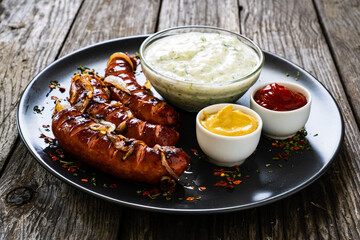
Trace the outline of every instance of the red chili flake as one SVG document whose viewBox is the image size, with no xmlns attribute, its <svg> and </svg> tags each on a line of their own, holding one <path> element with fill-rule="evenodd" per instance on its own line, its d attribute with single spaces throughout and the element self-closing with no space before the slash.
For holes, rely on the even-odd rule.
<svg viewBox="0 0 360 240">
<path fill-rule="evenodd" d="M 294 150 L 299 150 L 301 148 L 299 147 L 294 147 Z"/>
<path fill-rule="evenodd" d="M 117 185 L 116 184 L 112 184 L 111 183 L 110 188 L 117 188 Z"/>
<path fill-rule="evenodd" d="M 48 86 L 51 88 L 54 89 L 56 86 L 52 84 Z"/>
<path fill-rule="evenodd" d="M 58 97 L 54 96 L 51 96 L 51 100 L 58 100 Z"/>
<path fill-rule="evenodd" d="M 234 178 L 230 177 L 226 177 L 226 179 L 230 182 L 234 181 Z"/>
<path fill-rule="evenodd" d="M 250 178 L 250 175 L 247 175 L 244 177 L 249 178 Z"/>
<path fill-rule="evenodd" d="M 81 181 L 86 182 L 88 182 L 88 179 L 81 179 Z"/>
<path fill-rule="evenodd" d="M 159 193 L 159 189 L 156 188 L 148 191 L 144 191 L 143 193 L 143 196 L 148 196 Z"/>
<path fill-rule="evenodd" d="M 223 180 L 220 180 L 220 181 L 214 184 L 214 186 L 221 187 L 225 187 L 229 184 L 225 181 Z"/>
<path fill-rule="evenodd" d="M 241 183 L 243 181 L 239 180 L 235 180 L 234 182 L 233 180 L 233 184 L 237 185 Z"/>
<path fill-rule="evenodd" d="M 50 153 L 50 157 L 51 157 L 53 161 L 58 161 L 60 159 L 58 157 L 51 154 Z"/>
<path fill-rule="evenodd" d="M 193 197 L 187 197 L 186 200 L 189 201 L 194 201 L 196 199 Z"/>
<path fill-rule="evenodd" d="M 49 128 L 51 126 L 49 125 L 42 125 L 43 128 Z"/>
<path fill-rule="evenodd" d="M 284 159 L 286 156 L 286 154 L 282 154 L 280 153 L 278 154 L 279 158 Z"/>
<path fill-rule="evenodd" d="M 68 166 L 68 171 L 72 172 L 72 173 L 76 171 L 76 169 L 75 168 L 70 166 L 69 168 Z"/>
<path fill-rule="evenodd" d="M 305 145 L 306 143 L 306 141 L 304 140 L 299 140 L 298 144 L 301 145 Z"/>
<path fill-rule="evenodd" d="M 284 144 L 280 144 L 279 147 L 282 148 L 284 147 Z"/>
<path fill-rule="evenodd" d="M 45 135 L 41 133 L 40 136 L 40 138 L 44 138 L 44 142 L 47 143 L 51 143 L 55 140 L 51 138 L 46 136 L 47 135 Z"/>
<path fill-rule="evenodd" d="M 198 188 L 203 191 L 204 190 L 206 190 L 206 187 L 202 186 Z"/>
<path fill-rule="evenodd" d="M 60 87 L 59 89 L 61 93 L 62 91 L 62 93 L 66 91 L 66 88 L 65 87 Z"/>
<path fill-rule="evenodd" d="M 272 146 L 278 146 L 278 144 L 276 143 L 272 143 Z"/>
<path fill-rule="evenodd" d="M 194 153 L 197 153 L 200 152 L 196 149 L 192 149 L 190 150 Z"/>
</svg>

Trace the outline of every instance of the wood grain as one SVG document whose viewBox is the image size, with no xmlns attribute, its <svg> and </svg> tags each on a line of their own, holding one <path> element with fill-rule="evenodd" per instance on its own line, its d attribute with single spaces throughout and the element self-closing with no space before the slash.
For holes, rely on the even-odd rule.
<svg viewBox="0 0 360 240">
<path fill-rule="evenodd" d="M 35 161 L 22 142 L 17 147 L 9 162 L 8 166 L 4 174 L 0 180 L 0 239 L 115 239 L 117 234 L 118 225 L 118 221 L 114 221 L 121 213 L 121 208 L 79 191 L 62 182 L 53 176 Z M 16 190 L 22 189 L 26 188 L 28 192 L 22 192 L 15 194 L 11 194 Z"/>
<path fill-rule="evenodd" d="M 121 239 L 166 239 L 170 236 L 174 239 L 192 239 L 196 240 L 207 239 L 259 239 L 258 213 L 256 209 L 227 214 L 219 214 L 192 216 L 162 214 L 130 209 L 125 209 L 122 215 L 121 232 Z M 161 11 L 159 17 L 159 25 L 158 30 L 171 27 L 183 25 L 205 25 L 216 26 L 239 32 L 239 10 L 237 1 L 172 1 L 168 0 L 162 2 Z"/>
<path fill-rule="evenodd" d="M 207 1 L 185 0 L 177 0 L 173 1 L 169 0 L 164 0 L 162 4 L 159 20 L 158 30 L 162 30 L 171 27 L 187 25 L 201 25 L 221 27 L 233 31 L 238 32 L 240 31 L 239 24 L 239 8 L 236 0 L 211 0 Z"/>
<path fill-rule="evenodd" d="M 74 23 L 74 26 L 69 35 L 60 54 L 62 56 L 80 48 L 96 43 L 125 36 L 139 35 L 151 33 L 155 31 L 157 15 L 159 10 L 160 4 L 160 0 L 153 1 L 149 0 L 136 2 L 131 1 L 101 0 L 96 0 L 98 1 L 85 2 Z"/>
<path fill-rule="evenodd" d="M 339 157 L 328 173 L 310 187 L 295 195 L 294 203 L 290 199 L 283 200 L 280 208 L 275 205 L 271 205 L 261 208 L 260 214 L 263 238 L 269 237 L 279 239 L 306 239 L 310 238 L 315 239 L 332 238 L 347 239 L 358 238 L 360 234 L 360 227 L 359 202 L 355 199 L 359 197 L 359 162 L 360 146 L 355 143 L 360 141 L 360 134 L 340 80 L 329 49 L 322 31 L 314 8 L 311 1 L 274 1 L 270 2 L 256 1 L 239 1 L 244 10 L 240 13 L 243 33 L 259 43 L 262 48 L 283 56 L 303 67 L 319 79 L 333 95 L 340 107 L 345 121 L 345 142 Z M 269 217 L 283 226 L 274 228 L 267 225 Z M 340 225 L 346 231 L 337 231 L 335 226 Z"/>
<path fill-rule="evenodd" d="M 16 127 L 16 108 L 21 94 L 28 82 L 42 69 L 47 65 L 54 61 L 79 7 L 82 0 L 70 1 L 66 0 L 58 1 L 38 1 L 10 0 L 10 1 L 0 1 L 0 16 L 1 20 L 0 29 L 0 80 L 0 150 L 0 170 L 4 162 L 13 146 L 18 135 Z"/>
<path fill-rule="evenodd" d="M 346 90 L 348 98 L 355 115 L 358 126 L 360 126 L 360 83 L 359 78 L 360 72 L 359 68 L 360 64 L 360 40 L 360 33 L 359 29 L 360 23 L 360 2 L 356 0 L 337 1 L 333 0 L 328 1 L 320 0 L 316 0 L 315 3 L 325 35 L 329 43 L 329 46 L 331 50 L 343 84 Z"/>
<path fill-rule="evenodd" d="M 357 79 L 359 24 L 358 2 L 351 0 L 339 1 L 307 0 L 303 1 L 219 0 L 197 1 L 193 0 L 121 1 L 110 0 L 82 1 L 8 1 L 0 1 L 0 71 L 0 170 L 4 171 L 0 179 L 0 239 L 213 239 L 360 239 L 360 151 L 359 114 L 359 87 Z M 16 148 L 12 147 L 17 137 L 15 122 L 15 108 L 21 93 L 32 77 L 56 58 L 88 45 L 117 37 L 149 33 L 169 27 L 191 24 L 217 26 L 245 34 L 259 44 L 263 48 L 286 58 L 301 66 L 318 78 L 331 93 L 339 105 L 345 121 L 345 140 L 339 155 L 330 169 L 318 180 L 300 192 L 278 202 L 254 209 L 224 214 L 194 215 L 161 214 L 117 206 L 93 197 L 65 184 L 43 169 L 34 159 L 21 142 L 16 143 Z M 2 168 L 7 157 L 7 164 Z"/>
<path fill-rule="evenodd" d="M 204 215 L 190 215 L 168 214 L 162 214 L 143 211 L 130 209 L 124 209 L 123 214 L 123 219 L 121 227 L 121 239 L 168 239 L 170 235 L 172 239 L 186 239 L 190 240 L 213 239 L 259 239 L 259 230 L 257 224 L 258 217 L 256 209 L 232 213 Z"/>
<path fill-rule="evenodd" d="M 118 232 L 121 214 L 121 207 L 108 203 L 77 190 L 60 181 L 43 169 L 28 152 L 21 142 L 15 150 L 9 161 L 3 175 L 0 180 L 0 239 L 20 239 L 24 238 L 45 239 L 116 239 Z M 128 35 L 142 34 L 148 31 L 154 31 L 159 2 L 149 1 L 143 1 L 135 7 L 131 1 L 85 1 L 80 8 L 72 29 L 68 35 L 59 36 L 59 43 L 65 42 L 61 49 L 60 56 L 85 46 L 112 38 Z M 31 193 L 31 197 L 22 205 L 9 206 L 7 199 L 14 194 L 13 189 L 20 191 L 20 199 L 25 198 Z M 37 42 L 31 35 L 23 41 L 28 42 Z M 46 56 L 47 61 L 51 61 L 56 57 Z M 136 21 L 148 22 L 148 25 L 141 25 Z M 55 48 L 50 52 L 58 54 L 59 50 Z M 19 6 L 20 11 L 26 11 L 25 4 L 24 9 Z M 68 10 L 59 10 L 63 15 Z M 40 25 L 47 22 L 38 20 Z M 60 16 L 57 20 L 61 21 Z M 142 11 L 147 8 L 146 12 Z"/>
</svg>

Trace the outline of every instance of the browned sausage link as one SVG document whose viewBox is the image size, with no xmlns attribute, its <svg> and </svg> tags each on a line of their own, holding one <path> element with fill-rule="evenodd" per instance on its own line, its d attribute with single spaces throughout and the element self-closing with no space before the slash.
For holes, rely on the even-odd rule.
<svg viewBox="0 0 360 240">
<path fill-rule="evenodd" d="M 88 81 L 92 88 L 93 93 L 92 96 L 92 100 L 87 104 L 85 112 L 95 118 L 101 118 L 116 125 L 117 134 L 118 132 L 128 137 L 144 141 L 147 145 L 152 147 L 157 144 L 164 146 L 175 146 L 179 139 L 179 133 L 174 129 L 166 126 L 153 124 L 134 118 L 130 110 L 119 102 L 113 104 L 108 101 L 107 94 L 100 77 L 96 75 L 89 75 L 85 74 L 83 75 L 77 75 L 73 77 L 70 93 L 70 98 L 73 106 L 81 106 L 87 99 L 84 86 L 86 80 Z M 82 81 L 79 80 L 83 77 Z M 80 111 L 79 107 L 76 108 Z"/>
<path fill-rule="evenodd" d="M 122 78 L 131 94 L 129 94 L 113 86 L 109 87 L 110 93 L 111 91 L 110 99 L 120 101 L 128 107 L 129 107 L 136 117 L 152 123 L 170 126 L 176 126 L 178 123 L 179 114 L 170 105 L 163 101 L 162 101 L 155 97 L 144 87 L 138 84 L 135 78 L 132 67 L 128 61 L 122 57 L 111 57 L 108 63 L 105 73 L 105 77 L 110 76 L 116 76 Z"/>
<path fill-rule="evenodd" d="M 116 131 L 128 137 L 129 137 L 144 141 L 147 145 L 152 146 L 158 144 L 162 146 L 175 146 L 179 139 L 179 133 L 174 129 L 170 128 L 166 126 L 158 125 L 153 124 L 140 120 L 129 115 L 129 110 L 125 107 L 117 107 L 110 104 L 100 104 L 94 103 L 89 106 L 86 112 L 93 116 L 96 116 L 102 118 L 106 121 L 113 123 L 117 126 Z"/>
<path fill-rule="evenodd" d="M 92 127 L 95 123 L 84 114 L 74 108 L 68 108 L 61 111 L 54 116 L 52 123 L 52 128 L 54 135 L 63 149 L 70 154 L 83 161 L 99 169 L 104 172 L 120 178 L 144 183 L 155 184 L 160 182 L 162 176 L 170 176 L 175 178 L 181 175 L 187 167 L 190 158 L 185 152 L 178 148 L 173 147 L 149 148 L 144 142 L 126 138 L 120 135 L 115 135 L 111 133 L 92 130 Z"/>
</svg>

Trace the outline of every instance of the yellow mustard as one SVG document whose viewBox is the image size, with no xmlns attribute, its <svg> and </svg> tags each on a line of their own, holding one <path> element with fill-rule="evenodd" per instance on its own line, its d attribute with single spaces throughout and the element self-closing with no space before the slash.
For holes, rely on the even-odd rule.
<svg viewBox="0 0 360 240">
<path fill-rule="evenodd" d="M 257 129 L 258 125 L 258 121 L 253 117 L 244 113 L 239 110 L 233 110 L 232 105 L 228 105 L 220 110 L 219 112 L 211 114 L 207 114 L 204 110 L 204 119 L 199 121 L 203 127 L 212 132 L 216 134 L 227 136 L 241 136 L 249 134 L 253 132 Z"/>
</svg>

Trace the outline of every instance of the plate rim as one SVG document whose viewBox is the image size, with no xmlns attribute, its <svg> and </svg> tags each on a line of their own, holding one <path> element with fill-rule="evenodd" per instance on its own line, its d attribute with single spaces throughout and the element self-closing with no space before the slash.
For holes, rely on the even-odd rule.
<svg viewBox="0 0 360 240">
<path fill-rule="evenodd" d="M 41 75 L 54 65 L 63 60 L 79 53 L 95 47 L 120 41 L 124 41 L 132 39 L 145 39 L 151 34 L 145 34 L 143 35 L 136 35 L 116 38 L 100 42 L 81 48 L 65 55 L 43 68 L 27 85 L 22 93 L 17 107 L 17 111 L 16 115 L 17 119 L 17 127 L 20 137 L 30 153 L 37 161 L 43 167 L 53 175 L 62 181 L 84 192 L 104 200 L 126 207 L 133 207 L 139 209 L 156 212 L 169 213 L 200 214 L 223 213 L 250 209 L 262 206 L 281 200 L 294 194 L 302 190 L 312 184 L 324 174 L 333 163 L 338 155 L 343 144 L 344 134 L 345 129 L 343 115 L 339 106 L 332 94 L 329 91 L 322 83 L 309 72 L 298 65 L 274 53 L 263 50 L 266 63 L 266 55 L 270 55 L 294 67 L 303 71 L 324 89 L 334 102 L 340 117 L 341 127 L 341 133 L 337 147 L 333 155 L 325 165 L 322 165 L 321 169 L 315 174 L 305 181 L 289 190 L 268 198 L 255 202 L 227 207 L 210 208 L 193 208 L 189 209 L 185 208 L 181 209 L 177 208 L 171 208 L 151 206 L 144 205 L 118 199 L 102 194 L 80 185 L 61 174 L 56 171 L 41 158 L 30 143 L 27 142 L 21 128 L 20 115 L 20 111 L 23 106 L 25 95 L 30 91 L 31 87 Z"/>
</svg>

